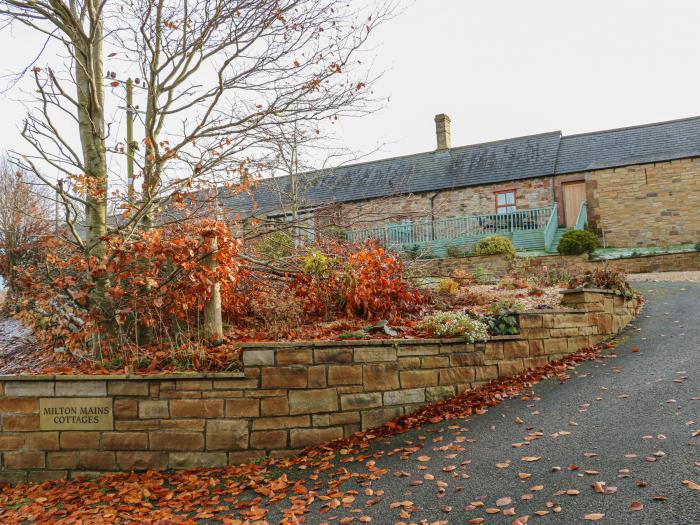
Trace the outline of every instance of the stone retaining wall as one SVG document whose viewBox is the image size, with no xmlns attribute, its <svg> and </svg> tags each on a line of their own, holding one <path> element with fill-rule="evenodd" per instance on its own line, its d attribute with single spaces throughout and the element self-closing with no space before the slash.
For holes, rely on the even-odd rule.
<svg viewBox="0 0 700 525">
<path fill-rule="evenodd" d="M 422 277 L 448 277 L 454 269 L 460 269 L 473 274 L 480 273 L 488 280 L 498 280 L 511 272 L 531 272 L 545 267 L 550 270 L 554 269 L 584 271 L 598 267 L 608 267 L 631 274 L 638 273 L 680 271 L 700 271 L 700 252 L 684 252 L 678 253 L 651 255 L 644 255 L 608 260 L 589 260 L 587 256 L 566 256 L 556 255 L 508 258 L 500 255 L 490 256 L 479 256 L 460 258 L 432 259 L 422 261 L 415 266 L 415 272 Z"/>
<path fill-rule="evenodd" d="M 474 256 L 455 258 L 440 258 L 423 260 L 417 261 L 411 265 L 410 270 L 420 277 L 447 277 L 451 275 L 453 271 L 458 269 L 479 277 L 486 281 L 497 281 L 512 270 L 514 263 L 519 259 L 513 259 L 500 255 L 491 255 L 489 256 Z"/>
<path fill-rule="evenodd" d="M 536 367 L 611 337 L 634 317 L 636 303 L 602 291 L 577 291 L 563 295 L 563 304 L 572 309 L 535 311 L 520 314 L 520 336 L 494 338 L 486 343 L 468 344 L 458 339 L 400 340 L 249 344 L 243 349 L 244 372 L 239 374 L 194 374 L 156 377 L 132 376 L 0 376 L 0 481 L 18 482 L 87 475 L 116 470 L 173 469 L 216 467 L 245 462 L 266 454 L 283 455 L 326 441 L 335 440 L 378 425 L 422 406 L 496 379 Z M 93 414 L 86 406 L 104 405 L 112 411 L 95 416 L 82 416 L 85 426 L 61 427 L 67 408 L 61 408 L 72 403 Z"/>
</svg>

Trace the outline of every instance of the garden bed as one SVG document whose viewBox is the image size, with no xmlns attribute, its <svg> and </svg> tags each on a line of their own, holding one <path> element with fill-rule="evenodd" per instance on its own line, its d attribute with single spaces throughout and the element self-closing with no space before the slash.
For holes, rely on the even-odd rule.
<svg viewBox="0 0 700 525">
<path fill-rule="evenodd" d="M 428 339 L 435 336 L 421 327 L 421 319 L 438 311 L 465 312 L 477 316 L 488 316 L 490 307 L 495 304 L 505 305 L 514 311 L 541 310 L 561 308 L 561 293 L 564 285 L 529 287 L 526 282 L 507 278 L 496 284 L 482 284 L 470 282 L 462 282 L 458 279 L 436 280 L 424 283 L 425 289 L 432 294 L 432 301 L 416 312 L 393 318 L 390 322 L 381 320 L 372 322 L 366 320 L 349 318 L 300 324 L 282 336 L 257 327 L 251 322 L 249 326 L 229 327 L 224 346 L 232 357 L 228 371 L 240 370 L 240 347 L 246 343 L 284 341 L 311 341 L 378 340 L 390 337 L 398 339 Z M 68 354 L 57 352 L 48 346 L 37 345 L 30 332 L 15 319 L 10 318 L 0 321 L 0 374 L 83 374 L 110 375 L 122 373 L 151 375 L 166 372 L 187 372 L 195 369 L 172 364 L 166 367 L 149 368 L 150 361 L 145 361 L 142 368 L 114 366 L 97 366 L 92 362 L 86 361 L 80 364 Z"/>
<path fill-rule="evenodd" d="M 456 269 L 442 279 L 409 279 L 404 262 L 373 242 L 357 245 L 331 243 L 303 248 L 287 257 L 288 272 L 272 275 L 266 270 L 242 268 L 234 259 L 223 276 L 201 267 L 184 265 L 192 273 L 186 280 L 190 289 L 177 288 L 156 271 L 151 278 L 131 283 L 132 267 L 128 264 L 121 282 L 110 287 L 110 308 L 87 308 L 89 292 L 70 289 L 61 295 L 49 294 L 49 288 L 30 271 L 25 279 L 34 283 L 12 298 L 16 318 L 33 328 L 36 350 L 20 363 L 13 356 L 0 357 L 0 368 L 19 373 L 48 374 L 156 374 L 174 372 L 228 372 L 241 370 L 241 346 L 248 343 L 281 341 L 285 342 L 395 339 L 416 340 L 439 337 L 461 337 L 470 343 L 487 340 L 489 336 L 518 334 L 517 314 L 526 310 L 540 311 L 560 309 L 560 292 L 570 284 L 569 275 L 559 271 L 516 273 L 488 283 L 477 273 Z M 582 281 L 575 286 L 612 287 L 628 293 L 629 287 L 621 275 L 602 271 L 598 283 Z M 215 321 L 206 303 L 213 301 L 212 279 L 220 280 L 218 316 L 226 324 L 212 332 Z M 73 274 L 52 279 L 52 285 L 77 282 Z M 232 239 L 229 256 L 235 259 L 238 249 Z M 116 254 L 127 257 L 125 246 Z M 504 248 L 494 241 L 494 248 Z M 137 267 L 140 261 L 131 259 Z"/>
</svg>

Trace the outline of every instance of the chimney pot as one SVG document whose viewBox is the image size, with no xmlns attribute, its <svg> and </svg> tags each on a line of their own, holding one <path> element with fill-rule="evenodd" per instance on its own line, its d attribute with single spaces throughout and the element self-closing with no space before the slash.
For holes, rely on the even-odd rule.
<svg viewBox="0 0 700 525">
<path fill-rule="evenodd" d="M 446 114 L 437 114 L 435 118 L 437 141 L 437 151 L 444 151 L 452 148 L 451 139 L 451 118 Z"/>
</svg>

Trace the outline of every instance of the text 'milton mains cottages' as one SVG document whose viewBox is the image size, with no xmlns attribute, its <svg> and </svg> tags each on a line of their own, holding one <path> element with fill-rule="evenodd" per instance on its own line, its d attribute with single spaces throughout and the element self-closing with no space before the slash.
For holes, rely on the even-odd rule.
<svg viewBox="0 0 700 525">
<path fill-rule="evenodd" d="M 40 429 L 45 430 L 109 430 L 113 428 L 112 398 L 40 398 Z"/>
</svg>

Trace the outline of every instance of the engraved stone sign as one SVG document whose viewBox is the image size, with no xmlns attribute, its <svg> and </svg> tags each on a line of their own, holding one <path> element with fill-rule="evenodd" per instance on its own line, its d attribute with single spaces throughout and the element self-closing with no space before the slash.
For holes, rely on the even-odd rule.
<svg viewBox="0 0 700 525">
<path fill-rule="evenodd" d="M 40 430 L 113 430 L 113 421 L 112 398 L 40 398 Z"/>
</svg>

